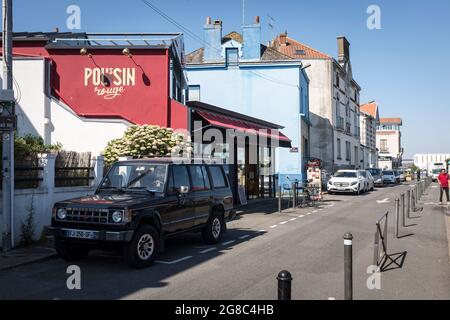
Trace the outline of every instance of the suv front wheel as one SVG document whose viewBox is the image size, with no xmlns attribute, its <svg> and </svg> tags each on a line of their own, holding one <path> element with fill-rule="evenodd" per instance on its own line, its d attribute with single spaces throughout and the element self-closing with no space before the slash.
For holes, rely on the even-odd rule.
<svg viewBox="0 0 450 320">
<path fill-rule="evenodd" d="M 139 269 L 147 267 L 151 265 L 155 260 L 159 252 L 160 244 L 160 239 L 158 233 L 154 227 L 150 225 L 144 225 L 137 229 L 131 242 L 127 243 L 124 248 L 124 257 L 126 262 L 132 267 Z"/>
<path fill-rule="evenodd" d="M 222 212 L 217 210 L 212 212 L 205 227 L 202 232 L 202 236 L 205 243 L 210 244 L 215 244 L 220 242 L 223 234 L 225 230 L 225 224 Z"/>
</svg>

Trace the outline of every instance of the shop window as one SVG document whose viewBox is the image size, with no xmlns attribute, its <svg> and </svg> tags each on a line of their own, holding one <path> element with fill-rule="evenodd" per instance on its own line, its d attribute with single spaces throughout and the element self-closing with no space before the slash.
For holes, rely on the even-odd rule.
<svg viewBox="0 0 450 320">
<path fill-rule="evenodd" d="M 226 187 L 226 181 L 223 174 L 221 167 L 217 166 L 210 166 L 209 169 L 209 171 L 211 175 L 212 183 L 215 189 L 216 188 L 221 188 Z"/>
</svg>

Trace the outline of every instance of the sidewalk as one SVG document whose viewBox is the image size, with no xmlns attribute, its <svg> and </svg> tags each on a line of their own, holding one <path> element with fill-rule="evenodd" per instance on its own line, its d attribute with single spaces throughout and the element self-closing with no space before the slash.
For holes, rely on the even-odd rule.
<svg viewBox="0 0 450 320">
<path fill-rule="evenodd" d="M 6 253 L 0 252 L 0 271 L 9 269 L 33 263 L 49 259 L 57 255 L 53 247 L 53 241 L 48 239 L 26 247 L 17 248 Z"/>
<path fill-rule="evenodd" d="M 373 291 L 364 297 L 370 299 L 417 299 L 422 296 L 431 299 L 446 300 L 450 299 L 450 204 L 439 205 L 439 189 L 436 184 L 432 184 L 421 198 L 417 207 L 424 210 L 411 213 L 411 219 L 406 220 L 406 227 L 400 227 L 400 239 L 392 239 L 393 227 L 389 228 L 388 253 L 393 254 L 405 252 L 406 255 L 403 266 L 381 273 L 382 289 Z"/>
</svg>

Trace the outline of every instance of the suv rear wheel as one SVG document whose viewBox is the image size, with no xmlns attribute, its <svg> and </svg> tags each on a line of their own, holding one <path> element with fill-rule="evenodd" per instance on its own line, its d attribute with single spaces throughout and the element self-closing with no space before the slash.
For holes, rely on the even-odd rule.
<svg viewBox="0 0 450 320">
<path fill-rule="evenodd" d="M 56 237 L 55 240 L 55 249 L 59 256 L 65 260 L 68 261 L 74 261 L 79 260 L 83 258 L 88 255 L 90 249 L 89 247 L 77 244 L 72 244 L 68 241 L 60 238 L 61 237 Z"/>
<path fill-rule="evenodd" d="M 127 243 L 124 248 L 124 256 L 125 260 L 131 267 L 139 269 L 147 267 L 153 264 L 159 252 L 160 244 L 160 239 L 158 233 L 154 227 L 150 225 L 144 225 L 139 228 L 136 231 L 131 242 Z"/>
<path fill-rule="evenodd" d="M 221 241 L 222 236 L 225 230 L 225 224 L 223 216 L 223 212 L 219 210 L 214 210 L 211 214 L 209 218 L 205 227 L 202 232 L 202 236 L 205 243 L 210 244 L 215 244 Z"/>
</svg>

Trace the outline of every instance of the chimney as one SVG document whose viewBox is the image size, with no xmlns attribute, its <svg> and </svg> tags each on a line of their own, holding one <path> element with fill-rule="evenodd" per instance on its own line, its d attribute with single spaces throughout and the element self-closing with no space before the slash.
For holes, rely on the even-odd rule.
<svg viewBox="0 0 450 320">
<path fill-rule="evenodd" d="M 204 61 L 217 61 L 222 59 L 221 53 L 222 37 L 222 20 L 216 20 L 212 21 L 211 17 L 207 17 L 206 23 L 204 27 L 204 41 L 206 42 L 204 50 Z"/>
<path fill-rule="evenodd" d="M 337 38 L 338 46 L 338 60 L 339 64 L 343 65 L 346 63 L 350 61 L 350 44 L 348 41 L 345 36 L 341 36 Z"/>
<path fill-rule="evenodd" d="M 286 32 L 279 35 L 279 44 L 282 46 L 286 46 L 287 44 L 287 30 Z"/>
<path fill-rule="evenodd" d="M 260 17 L 256 16 L 253 24 L 245 25 L 243 27 L 243 60 L 259 60 L 261 56 L 261 32 Z"/>
</svg>

